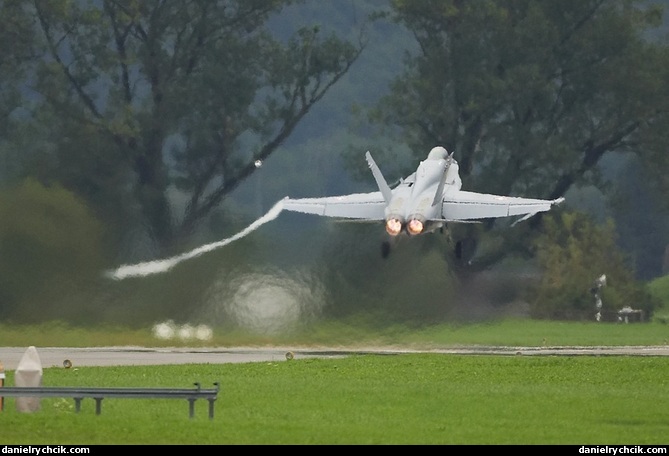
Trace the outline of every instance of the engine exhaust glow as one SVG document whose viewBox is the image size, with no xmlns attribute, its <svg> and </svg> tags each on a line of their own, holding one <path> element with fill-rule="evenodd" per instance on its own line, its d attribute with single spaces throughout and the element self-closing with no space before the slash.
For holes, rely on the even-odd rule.
<svg viewBox="0 0 669 456">
<path fill-rule="evenodd" d="M 411 218 L 407 224 L 407 232 L 411 235 L 417 235 L 423 232 L 424 228 L 424 223 L 420 220 L 417 218 Z"/>
<path fill-rule="evenodd" d="M 401 220 L 397 218 L 388 218 L 386 221 L 386 230 L 388 234 L 392 236 L 396 236 L 401 232 L 403 224 Z"/>
</svg>

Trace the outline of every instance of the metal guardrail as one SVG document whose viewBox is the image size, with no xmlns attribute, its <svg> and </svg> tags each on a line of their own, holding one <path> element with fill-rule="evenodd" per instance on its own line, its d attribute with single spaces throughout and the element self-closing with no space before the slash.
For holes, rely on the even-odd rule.
<svg viewBox="0 0 669 456">
<path fill-rule="evenodd" d="M 196 387 L 191 389 L 181 388 L 151 388 L 147 387 L 131 388 L 67 387 L 0 387 L 0 397 L 70 397 L 74 399 L 76 412 L 80 411 L 83 398 L 93 398 L 96 403 L 96 415 L 101 414 L 101 403 L 104 398 L 137 398 L 141 399 L 158 398 L 166 398 L 187 399 L 189 403 L 189 417 L 194 418 L 194 404 L 197 399 L 207 399 L 209 403 L 209 418 L 214 419 L 214 404 L 219 391 L 219 384 L 214 382 L 215 388 L 211 389 L 202 389 L 199 383 L 193 383 Z"/>
</svg>

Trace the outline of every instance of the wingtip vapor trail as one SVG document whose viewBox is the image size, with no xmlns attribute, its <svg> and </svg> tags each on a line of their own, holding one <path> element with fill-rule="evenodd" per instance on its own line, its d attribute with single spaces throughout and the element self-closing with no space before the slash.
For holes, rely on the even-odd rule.
<svg viewBox="0 0 669 456">
<path fill-rule="evenodd" d="M 106 277 L 116 280 L 121 280 L 130 277 L 142 277 L 159 273 L 167 272 L 180 262 L 190 259 L 224 246 L 238 240 L 254 231 L 264 224 L 277 218 L 283 209 L 283 202 L 286 197 L 275 204 L 266 214 L 255 221 L 243 230 L 231 237 L 212 243 L 198 247 L 188 252 L 166 259 L 149 261 L 131 265 L 123 265 L 114 270 L 105 272 Z"/>
</svg>

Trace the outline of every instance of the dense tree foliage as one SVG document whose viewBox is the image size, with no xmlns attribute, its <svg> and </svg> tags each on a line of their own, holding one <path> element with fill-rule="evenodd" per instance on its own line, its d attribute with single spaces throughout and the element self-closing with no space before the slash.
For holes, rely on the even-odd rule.
<svg viewBox="0 0 669 456">
<path fill-rule="evenodd" d="M 41 321 L 49 319 L 75 321 L 88 320 L 87 310 L 105 261 L 102 226 L 89 211 L 84 202 L 68 191 L 58 186 L 48 188 L 33 180 L 28 179 L 16 188 L 0 193 L 0 293 L 0 317 L 12 321 Z"/>
<path fill-rule="evenodd" d="M 623 160 L 624 166 L 614 177 L 611 193 L 611 206 L 615 222 L 618 241 L 618 245 L 631 257 L 633 267 L 638 278 L 642 280 L 650 280 L 660 275 L 669 273 L 669 268 L 662 263 L 668 258 L 664 253 L 669 251 L 669 214 L 666 209 L 666 194 L 662 192 L 657 192 L 653 180 L 647 178 L 638 158 L 634 157 L 630 160 Z"/>
<path fill-rule="evenodd" d="M 621 152 L 636 154 L 645 166 L 647 179 L 653 175 L 655 187 L 669 190 L 667 178 L 669 134 L 669 93 L 664 89 L 669 76 L 669 47 L 648 39 L 646 33 L 661 25 L 661 9 L 641 0 L 569 0 L 560 2 L 525 0 L 486 0 L 474 2 L 455 0 L 394 0 L 389 17 L 412 32 L 420 49 L 407 59 L 405 72 L 395 81 L 392 92 L 371 112 L 371 120 L 398 133 L 420 160 L 434 144 L 444 145 L 458 160 L 465 188 L 494 193 L 551 198 L 561 197 L 575 185 L 599 184 L 599 164 L 608 153 Z M 509 248 L 522 248 L 528 244 L 509 239 L 496 243 L 499 248 L 480 253 L 471 267 L 487 268 L 508 253 Z M 522 228 L 517 227 L 504 234 L 524 241 L 541 220 L 537 216 Z M 467 229 L 466 236 L 478 236 L 479 230 Z"/>
<path fill-rule="evenodd" d="M 368 0 L 348 3 L 283 0 L 43 0 L 0 0 L 0 216 L 0 315 L 24 318 L 64 316 L 142 323 L 161 315 L 190 320 L 201 307 L 231 305 L 238 293 L 234 277 L 251 277 L 248 289 L 255 289 L 257 272 L 269 262 L 285 276 L 305 272 L 304 287 L 318 291 L 317 311 L 337 318 L 368 310 L 375 319 L 434 321 L 490 304 L 490 297 L 471 292 L 477 281 L 459 281 L 467 293 L 457 294 L 453 271 L 463 280 L 506 259 L 538 257 L 547 277 L 536 290 L 535 316 L 569 318 L 592 308 L 591 281 L 602 272 L 611 277 L 603 298 L 607 307 L 646 301 L 631 272 L 643 263 L 645 277 L 651 277 L 665 248 L 669 185 L 668 48 L 654 28 L 661 24 L 662 10 L 642 0 Z M 355 163 L 363 164 L 362 150 L 371 149 L 389 181 L 409 173 L 435 144 L 445 145 L 458 161 L 465 189 L 551 199 L 585 186 L 616 199 L 616 232 L 569 213 L 570 199 L 543 225 L 539 216 L 507 229 L 509 219 L 448 227 L 452 237 L 431 235 L 401 245 L 387 261 L 379 258 L 377 229 L 338 228 L 285 215 L 272 228 L 168 274 L 139 280 L 101 284 L 93 300 L 70 299 L 87 292 L 98 277 L 110 234 L 115 265 L 184 252 L 185 242 L 209 239 L 200 226 L 220 233 L 240 227 L 223 207 L 263 213 L 262 194 L 305 196 L 351 191 L 352 183 L 340 170 L 340 150 L 355 143 Z M 356 32 L 368 10 L 388 8 L 373 25 L 382 43 L 355 75 L 367 44 Z M 355 132 L 345 132 L 346 105 L 354 99 L 384 135 L 373 137 L 369 123 L 357 122 Z M 492 267 L 485 277 L 495 281 L 496 304 L 517 298 L 516 286 Z M 633 157 L 638 169 L 600 175 L 618 157 Z M 616 244 L 638 252 L 633 262 L 615 251 Z M 398 75 L 382 102 L 368 110 L 385 90 L 385 80 Z M 258 163 L 278 154 L 259 179 Z M 54 214 L 61 220 L 51 234 L 44 224 Z M 314 7 L 323 23 L 309 26 Z M 604 185 L 603 177 L 613 177 L 618 191 Z M 398 48 L 410 50 L 402 68 Z M 73 269 L 61 268 L 60 253 Z M 100 238 L 96 219 L 106 227 Z"/>
<path fill-rule="evenodd" d="M 601 311 L 602 319 L 615 320 L 618 310 L 626 306 L 645 311 L 645 318 L 651 318 L 653 311 L 661 304 L 642 285 L 635 281 L 629 261 L 616 246 L 614 226 L 610 221 L 603 225 L 597 225 L 586 214 L 576 212 L 544 216 L 544 232 L 536 241 L 537 258 L 541 271 L 541 277 L 531 299 L 531 314 L 538 318 L 576 319 L 593 320 L 597 312 L 595 297 L 597 279 L 603 275 L 607 278 L 599 290 L 602 306 Z"/>
<path fill-rule="evenodd" d="M 23 134 L 30 130 L 34 145 L 40 137 L 47 146 L 23 155 L 25 174 L 36 174 L 43 182 L 56 181 L 86 198 L 107 221 L 115 220 L 130 228 L 145 227 L 160 253 L 165 253 L 187 238 L 224 198 L 257 169 L 256 160 L 265 160 L 279 147 L 315 103 L 345 74 L 364 48 L 362 42 L 354 44 L 320 33 L 318 27 L 303 26 L 283 41 L 271 35 L 264 24 L 294 0 L 226 0 L 212 1 L 172 0 L 105 0 L 100 2 L 56 1 L 19 2 L 6 0 L 1 3 L 5 15 L 0 16 L 0 29 L 5 34 L 18 33 L 19 42 L 30 50 L 15 55 L 28 82 L 4 71 L 2 84 L 29 92 L 20 116 Z M 12 138 L 16 147 L 25 138 Z"/>
</svg>

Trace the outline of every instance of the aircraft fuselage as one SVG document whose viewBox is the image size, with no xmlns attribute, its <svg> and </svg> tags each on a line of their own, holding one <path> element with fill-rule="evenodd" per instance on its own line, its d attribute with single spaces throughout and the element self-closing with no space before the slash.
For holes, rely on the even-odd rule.
<svg viewBox="0 0 669 456">
<path fill-rule="evenodd" d="M 415 172 L 404 180 L 393 190 L 391 199 L 385 210 L 386 230 L 389 235 L 396 236 L 403 232 L 413 236 L 434 230 L 443 226 L 441 197 L 448 179 L 448 172 L 452 161 L 443 148 L 434 148 L 426 160 L 422 161 Z"/>
</svg>

